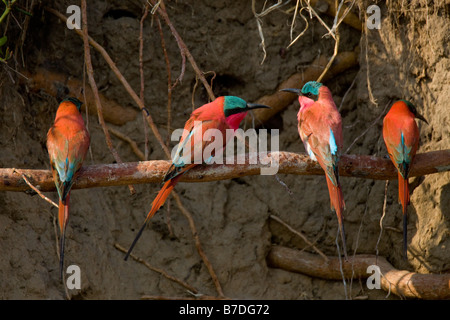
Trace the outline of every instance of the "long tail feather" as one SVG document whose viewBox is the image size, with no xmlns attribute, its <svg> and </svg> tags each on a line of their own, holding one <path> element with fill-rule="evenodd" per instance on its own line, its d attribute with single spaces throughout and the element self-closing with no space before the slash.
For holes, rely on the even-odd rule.
<svg viewBox="0 0 450 320">
<path fill-rule="evenodd" d="M 70 192 L 66 197 L 65 201 L 63 201 L 59 200 L 58 219 L 60 230 L 60 275 L 61 281 L 63 278 L 64 262 L 64 258 L 65 236 L 65 231 L 67 224 L 69 216 L 69 208 Z"/>
<path fill-rule="evenodd" d="M 65 237 L 65 231 L 62 231 L 62 233 L 60 239 L 60 279 L 63 280 L 64 261 L 64 255 Z"/>
<path fill-rule="evenodd" d="M 399 202 L 400 200 L 402 206 L 403 222 L 403 253 L 404 259 L 407 259 L 407 208 L 410 201 L 409 188 L 408 183 L 408 179 L 404 179 L 402 175 L 398 173 L 399 195 Z"/>
<path fill-rule="evenodd" d="M 130 254 L 141 235 L 146 226 L 148 222 L 161 207 L 165 202 L 167 198 L 175 186 L 178 181 L 183 175 L 179 175 L 174 178 L 166 182 L 160 190 L 152 204 L 152 207 L 138 233 L 125 256 L 124 260 L 127 260 Z"/>
<path fill-rule="evenodd" d="M 341 187 L 340 185 L 336 186 L 334 185 L 327 175 L 326 176 L 327 184 L 329 192 L 331 205 L 331 209 L 335 211 L 338 219 L 339 227 L 340 232 L 342 240 L 344 255 L 345 259 L 348 260 L 346 245 L 346 239 L 344 226 L 343 221 L 343 212 L 345 208 L 345 204 Z"/>
</svg>

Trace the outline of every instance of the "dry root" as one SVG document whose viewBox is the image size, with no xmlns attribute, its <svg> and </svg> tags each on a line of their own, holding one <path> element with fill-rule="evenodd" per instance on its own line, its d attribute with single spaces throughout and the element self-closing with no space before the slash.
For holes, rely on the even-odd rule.
<svg viewBox="0 0 450 320">
<path fill-rule="evenodd" d="M 376 265 L 380 268 L 381 274 L 381 288 L 398 296 L 406 298 L 435 299 L 450 299 L 450 274 L 420 274 L 404 270 L 396 270 L 385 258 L 372 255 L 357 255 L 353 257 L 349 257 L 349 262 L 343 262 L 343 273 L 346 278 L 352 277 L 365 279 L 372 275 L 372 272 L 368 273 L 367 268 L 372 265 Z M 271 249 L 267 257 L 267 261 L 269 266 L 283 269 L 289 271 L 302 273 L 312 277 L 320 278 L 330 280 L 341 280 L 342 276 L 338 257 L 329 257 L 328 262 L 318 255 L 306 252 L 275 245 Z"/>
</svg>

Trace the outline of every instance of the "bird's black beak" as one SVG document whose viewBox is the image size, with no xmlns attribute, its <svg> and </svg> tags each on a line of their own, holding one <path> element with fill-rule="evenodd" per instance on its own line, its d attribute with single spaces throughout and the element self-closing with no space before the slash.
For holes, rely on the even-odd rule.
<svg viewBox="0 0 450 320">
<path fill-rule="evenodd" d="M 271 107 L 265 105 L 253 103 L 247 103 L 247 107 L 243 110 L 246 111 L 255 109 L 264 108 L 268 108 L 270 109 Z"/>
<path fill-rule="evenodd" d="M 302 94 L 301 89 L 291 88 L 287 88 L 279 90 L 281 91 L 288 92 L 296 94 L 299 96 L 303 95 Z"/>
<path fill-rule="evenodd" d="M 423 117 L 425 116 L 420 115 L 422 114 L 417 113 L 416 112 L 415 117 L 423 121 L 428 124 L 428 121 Z"/>
</svg>

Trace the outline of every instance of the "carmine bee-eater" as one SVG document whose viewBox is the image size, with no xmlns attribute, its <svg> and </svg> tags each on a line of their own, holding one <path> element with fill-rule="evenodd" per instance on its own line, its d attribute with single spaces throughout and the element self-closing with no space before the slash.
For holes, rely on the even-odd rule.
<svg viewBox="0 0 450 320">
<path fill-rule="evenodd" d="M 407 257 L 407 207 L 410 201 L 408 182 L 408 177 L 419 143 L 419 130 L 415 120 L 417 118 L 429 124 L 423 116 L 419 114 L 414 106 L 411 102 L 405 100 L 401 100 L 394 103 L 385 117 L 383 121 L 383 137 L 391 160 L 398 172 L 399 200 L 402 206 L 403 220 L 403 253 L 405 260 Z"/>
<path fill-rule="evenodd" d="M 339 178 L 339 170 L 338 166 L 343 144 L 341 117 L 336 107 L 329 89 L 321 83 L 314 81 L 310 81 L 305 84 L 302 89 L 282 89 L 282 91 L 291 92 L 297 94 L 300 107 L 298 114 L 298 132 L 306 150 L 312 160 L 318 161 L 325 173 L 331 204 L 331 209 L 336 212 L 338 220 L 340 233 L 342 238 L 343 248 L 345 258 L 347 259 L 345 233 L 343 221 L 343 212 L 345 208 L 345 204 Z"/>
<path fill-rule="evenodd" d="M 58 108 L 53 126 L 49 130 L 47 136 L 47 145 L 53 177 L 59 197 L 59 204 L 58 219 L 60 230 L 60 275 L 62 280 L 63 271 L 65 232 L 69 216 L 69 209 L 70 191 L 78 172 L 81 167 L 90 144 L 90 136 L 85 126 L 81 113 L 81 108 L 82 102 L 75 98 L 69 97 L 61 102 Z"/>
<path fill-rule="evenodd" d="M 208 163 L 211 157 L 203 159 L 203 151 L 214 142 L 215 138 L 210 136 L 209 129 L 215 129 L 220 131 L 223 144 L 220 146 L 222 151 L 231 135 L 226 134 L 226 130 L 232 130 L 233 132 L 237 129 L 249 110 L 260 108 L 270 108 L 267 106 L 258 104 L 248 103 L 239 97 L 231 96 L 222 96 L 217 98 L 213 101 L 200 107 L 193 111 L 190 117 L 185 124 L 184 130 L 179 143 L 178 148 L 173 157 L 171 166 L 170 166 L 163 179 L 164 184 L 154 200 L 150 211 L 136 237 L 130 247 L 125 257 L 127 259 L 146 226 L 148 222 L 164 203 L 172 190 L 185 172 L 194 167 L 202 163 Z M 198 163 L 197 159 L 201 159 L 200 163 Z"/>
</svg>

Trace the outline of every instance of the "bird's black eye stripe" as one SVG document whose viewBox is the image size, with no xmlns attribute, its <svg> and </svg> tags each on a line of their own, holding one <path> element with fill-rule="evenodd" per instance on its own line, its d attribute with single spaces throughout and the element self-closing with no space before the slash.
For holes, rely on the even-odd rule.
<svg viewBox="0 0 450 320">
<path fill-rule="evenodd" d="M 227 117 L 234 114 L 240 113 L 245 111 L 247 111 L 242 108 L 236 107 L 238 108 L 230 109 L 225 110 L 225 116 Z"/>
</svg>

